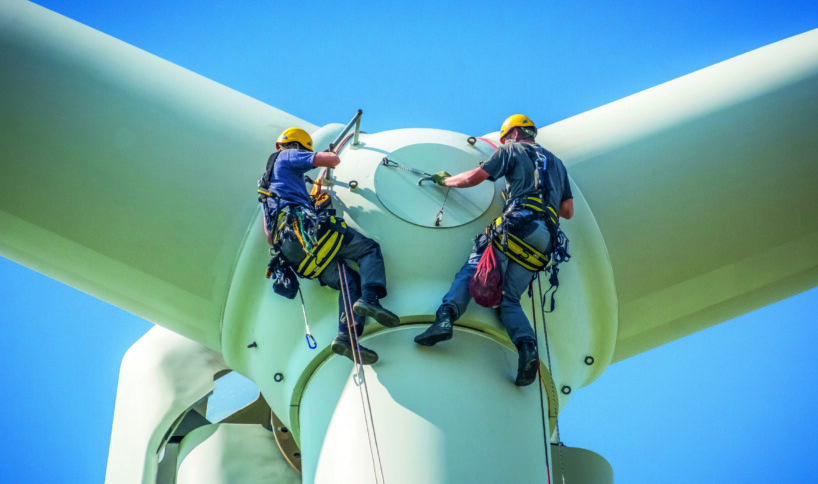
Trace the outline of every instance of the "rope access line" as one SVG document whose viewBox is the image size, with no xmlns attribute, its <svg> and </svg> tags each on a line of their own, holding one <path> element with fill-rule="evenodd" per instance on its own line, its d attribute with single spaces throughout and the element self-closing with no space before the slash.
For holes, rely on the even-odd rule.
<svg viewBox="0 0 818 484">
<path fill-rule="evenodd" d="M 562 484 L 565 484 L 565 480 L 564 463 L 561 449 L 563 445 L 561 439 L 559 427 L 559 420 L 556 405 L 556 400 L 558 396 L 556 387 L 552 376 L 549 380 L 551 389 L 555 400 L 554 404 L 555 426 L 558 448 Z M 547 359 L 549 371 L 551 371 L 551 361 L 545 313 L 541 280 L 538 272 L 535 279 L 537 279 L 538 291 L 540 299 L 540 303 L 545 346 L 546 344 Z M 551 410 L 550 400 L 549 402 L 549 414 Z M 536 321 L 535 323 L 535 336 L 536 334 Z M 535 314 L 533 308 L 531 314 Z M 533 280 L 531 286 L 533 290 Z"/>
<path fill-rule="evenodd" d="M 549 461 L 549 449 L 550 441 L 549 434 L 546 422 L 547 418 L 544 405 L 542 391 L 542 379 L 539 351 L 539 346 L 537 343 L 537 353 L 538 359 L 537 363 L 538 385 L 538 391 L 540 406 L 540 414 L 542 426 L 544 449 L 546 463 L 547 479 L 548 484 L 550 484 L 550 471 L 551 465 Z M 532 310 L 533 324 L 535 335 L 535 340 L 539 341 L 538 335 L 536 315 L 535 305 L 533 291 L 533 278 L 529 285 L 529 294 L 532 304 Z M 548 348 L 547 339 L 546 335 L 546 348 Z M 549 358 L 549 372 L 550 370 L 550 356 Z M 550 412 L 550 404 L 549 406 L 549 414 Z"/>
<path fill-rule="evenodd" d="M 353 329 L 354 325 L 352 317 L 352 306 L 345 266 L 339 262 L 339 276 L 341 280 L 341 290 L 344 303 L 344 309 L 347 327 L 351 342 L 353 357 L 357 378 L 356 385 L 359 389 L 370 451 L 373 467 L 373 473 L 377 484 L 378 481 L 378 470 L 380 470 L 380 483 L 386 483 L 375 428 L 370 399 L 363 366 L 360 356 L 360 347 L 357 332 Z"/>
<path fill-rule="evenodd" d="M 447 187 L 446 193 L 444 197 L 443 203 L 442 203 L 440 208 L 436 215 L 434 220 L 435 226 L 439 226 L 441 222 L 443 217 L 445 204 L 451 190 L 451 187 Z"/>
</svg>

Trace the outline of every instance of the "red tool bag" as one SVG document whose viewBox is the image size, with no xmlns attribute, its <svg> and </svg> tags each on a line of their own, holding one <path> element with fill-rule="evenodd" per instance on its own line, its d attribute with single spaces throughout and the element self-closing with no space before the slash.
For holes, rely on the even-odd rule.
<svg viewBox="0 0 818 484">
<path fill-rule="evenodd" d="M 489 245 L 485 250 L 477 266 L 476 271 L 470 281 L 469 286 L 470 293 L 475 302 L 480 305 L 485 307 L 492 308 L 498 306 L 502 300 L 503 278 L 503 274 L 502 269 L 497 257 L 495 248 Z"/>
</svg>

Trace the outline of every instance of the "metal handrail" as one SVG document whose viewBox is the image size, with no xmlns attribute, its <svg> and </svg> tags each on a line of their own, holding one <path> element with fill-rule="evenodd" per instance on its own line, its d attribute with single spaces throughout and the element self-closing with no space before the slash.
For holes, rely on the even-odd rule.
<svg viewBox="0 0 818 484">
<path fill-rule="evenodd" d="M 353 146 L 357 146 L 359 143 L 358 139 L 360 131 L 360 123 L 362 114 L 362 110 L 358 109 L 355 115 L 349 122 L 342 131 L 336 138 L 329 146 L 329 151 L 334 152 L 344 138 L 352 127 L 354 124 L 355 128 L 353 140 Z"/>
</svg>

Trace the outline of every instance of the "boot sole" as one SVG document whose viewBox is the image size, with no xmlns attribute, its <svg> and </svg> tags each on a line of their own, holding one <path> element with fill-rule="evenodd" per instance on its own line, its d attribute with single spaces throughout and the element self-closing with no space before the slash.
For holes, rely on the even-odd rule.
<svg viewBox="0 0 818 484">
<path fill-rule="evenodd" d="M 537 374 L 537 369 L 538 361 L 536 358 L 525 363 L 523 370 L 519 371 L 514 385 L 521 386 L 527 386 L 531 384 L 535 381 Z"/>
<path fill-rule="evenodd" d="M 355 363 L 351 346 L 333 341 L 331 345 L 331 350 L 336 354 L 346 357 Z M 378 354 L 370 350 L 366 351 L 362 346 L 360 354 L 361 363 L 365 365 L 371 365 L 378 361 Z"/>
<path fill-rule="evenodd" d="M 370 307 L 365 305 L 359 304 L 357 301 L 353 307 L 353 312 L 361 316 L 374 318 L 379 324 L 385 327 L 391 328 L 399 325 L 400 319 L 394 314 L 388 311 Z"/>
<path fill-rule="evenodd" d="M 440 333 L 436 334 L 430 335 L 422 339 L 420 334 L 413 339 L 416 343 L 424 346 L 432 346 L 439 342 L 446 341 L 452 338 L 452 333 Z"/>
</svg>

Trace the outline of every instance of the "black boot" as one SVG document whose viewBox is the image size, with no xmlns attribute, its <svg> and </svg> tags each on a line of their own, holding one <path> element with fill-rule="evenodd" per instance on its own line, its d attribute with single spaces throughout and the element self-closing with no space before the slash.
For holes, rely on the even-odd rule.
<svg viewBox="0 0 818 484">
<path fill-rule="evenodd" d="M 333 341 L 331 345 L 332 351 L 337 354 L 348 358 L 354 362 L 352 342 L 346 334 L 339 334 Z M 365 365 L 373 364 L 378 361 L 378 356 L 376 352 L 365 347 L 359 343 L 358 346 L 360 350 L 360 362 Z"/>
<path fill-rule="evenodd" d="M 399 325 L 400 321 L 398 316 L 382 306 L 377 298 L 371 297 L 366 299 L 362 297 L 355 302 L 352 309 L 355 314 L 366 317 L 371 317 L 385 327 L 394 327 Z"/>
<path fill-rule="evenodd" d="M 437 310 L 435 322 L 422 333 L 413 338 L 416 343 L 425 346 L 432 346 L 439 342 L 448 340 L 452 338 L 453 331 L 452 327 L 453 319 L 451 309 L 447 307 L 442 307 Z"/>
<path fill-rule="evenodd" d="M 537 371 L 539 362 L 536 346 L 532 341 L 524 340 L 518 344 L 518 370 L 515 385 L 520 386 L 527 386 L 534 382 L 537 375 Z"/>
</svg>

